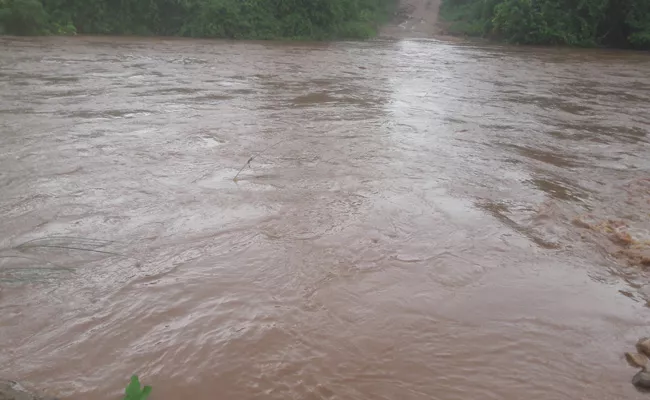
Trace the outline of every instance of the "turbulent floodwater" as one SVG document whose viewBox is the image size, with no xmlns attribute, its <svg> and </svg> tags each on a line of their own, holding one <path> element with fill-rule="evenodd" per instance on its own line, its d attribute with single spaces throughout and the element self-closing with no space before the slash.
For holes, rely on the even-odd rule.
<svg viewBox="0 0 650 400">
<path fill-rule="evenodd" d="M 634 372 L 622 359 L 638 337 L 650 334 L 643 255 L 649 219 L 650 56 L 640 53 L 502 47 L 417 40 L 352 43 L 292 44 L 109 38 L 0 39 L 0 373 L 67 399 L 115 400 L 133 372 L 154 386 L 154 400 L 201 399 L 642 399 L 629 382 Z"/>
</svg>

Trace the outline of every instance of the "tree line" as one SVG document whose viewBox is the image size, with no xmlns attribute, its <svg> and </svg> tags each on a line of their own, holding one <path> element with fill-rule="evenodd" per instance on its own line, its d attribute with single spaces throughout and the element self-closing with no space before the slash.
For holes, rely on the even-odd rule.
<svg viewBox="0 0 650 400">
<path fill-rule="evenodd" d="M 443 18 L 452 22 L 450 29 L 453 33 L 457 33 L 500 38 L 514 43 L 527 44 L 589 46 L 606 46 L 645 49 L 650 49 L 650 0 L 443 0 L 441 10 Z"/>
<path fill-rule="evenodd" d="M 387 21 L 394 11 L 398 0 L 0 0 L 0 33 L 20 35 L 69 34 L 155 35 L 172 36 L 260 39 L 289 38 L 308 39 L 365 38 L 375 35 L 379 25 Z"/>
</svg>

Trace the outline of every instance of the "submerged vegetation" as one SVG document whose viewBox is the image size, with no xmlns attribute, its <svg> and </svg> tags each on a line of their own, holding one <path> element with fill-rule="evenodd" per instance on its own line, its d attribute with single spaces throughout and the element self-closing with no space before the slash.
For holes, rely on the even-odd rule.
<svg viewBox="0 0 650 400">
<path fill-rule="evenodd" d="M 441 8 L 441 16 L 452 23 L 450 32 L 478 36 L 497 37 L 514 43 L 527 44 L 628 47 L 643 49 L 650 49 L 650 0 L 443 0 Z"/>
<path fill-rule="evenodd" d="M 396 6 L 397 0 L 0 0 L 0 33 L 20 35 L 67 34 L 155 35 L 200 37 L 263 39 L 286 38 L 309 39 L 351 38 L 366 38 L 375 35 L 378 26 L 387 20 Z"/>
</svg>

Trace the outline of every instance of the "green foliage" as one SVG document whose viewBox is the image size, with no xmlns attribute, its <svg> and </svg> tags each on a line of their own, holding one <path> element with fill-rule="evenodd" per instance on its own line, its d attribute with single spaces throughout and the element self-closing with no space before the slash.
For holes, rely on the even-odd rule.
<svg viewBox="0 0 650 400">
<path fill-rule="evenodd" d="M 650 1 L 642 1 L 638 2 L 634 2 L 628 9 L 626 17 L 627 22 L 631 28 L 631 32 L 628 39 L 632 45 L 639 47 L 650 48 Z"/>
<path fill-rule="evenodd" d="M 39 34 L 43 33 L 64 34 L 78 33 L 93 34 L 177 35 L 181 36 L 202 37 L 261 39 L 286 38 L 313 39 L 348 38 L 364 38 L 374 35 L 379 24 L 385 21 L 395 8 L 398 0 L 0 0 L 0 25 L 7 33 L 20 34 Z"/>
<path fill-rule="evenodd" d="M 3 31 L 20 35 L 37 35 L 47 33 L 47 14 L 43 6 L 39 0 L 0 0 L 0 25 Z"/>
<path fill-rule="evenodd" d="M 151 392 L 153 387 L 147 386 L 142 387 L 138 377 L 135 375 L 133 375 L 128 386 L 126 387 L 125 392 L 125 396 L 122 400 L 146 400 Z"/>
<path fill-rule="evenodd" d="M 450 30 L 454 33 L 462 33 L 470 35 L 498 37 L 513 43 L 588 46 L 598 46 L 603 45 L 623 47 L 650 48 L 650 0 L 442 0 L 441 16 L 452 23 Z"/>
<path fill-rule="evenodd" d="M 74 25 L 70 22 L 60 22 L 56 21 L 51 23 L 50 28 L 50 33 L 57 35 L 74 35 L 77 33 Z"/>
</svg>

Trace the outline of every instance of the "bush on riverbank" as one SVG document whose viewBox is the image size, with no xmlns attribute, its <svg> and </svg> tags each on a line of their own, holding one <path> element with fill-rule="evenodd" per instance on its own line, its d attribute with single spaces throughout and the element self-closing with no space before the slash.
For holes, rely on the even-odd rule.
<svg viewBox="0 0 650 400">
<path fill-rule="evenodd" d="M 441 16 L 452 23 L 450 32 L 478 36 L 489 36 L 501 38 L 510 42 L 522 44 L 544 44 L 557 45 L 629 47 L 643 49 L 650 49 L 650 0 L 443 0 L 441 8 Z"/>
<path fill-rule="evenodd" d="M 0 0 L 0 33 L 26 35 L 78 33 L 82 34 L 149 35 L 260 39 L 289 38 L 305 39 L 366 38 L 375 35 L 378 26 L 387 20 L 396 6 L 397 0 Z"/>
</svg>

